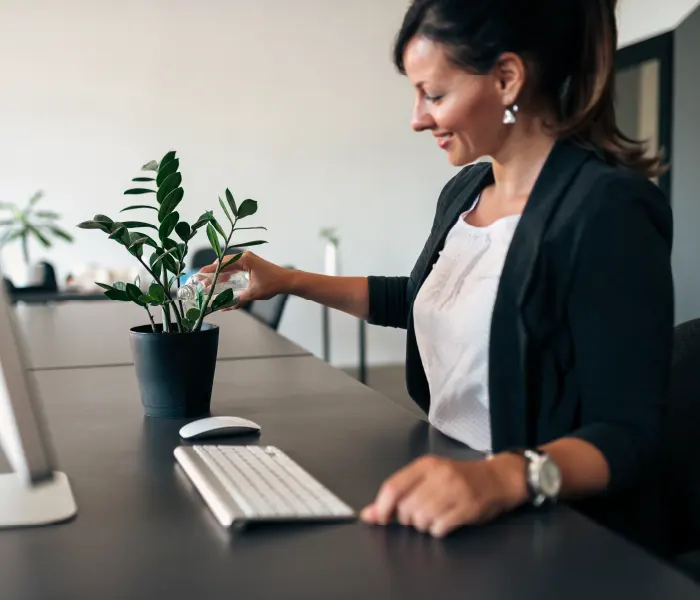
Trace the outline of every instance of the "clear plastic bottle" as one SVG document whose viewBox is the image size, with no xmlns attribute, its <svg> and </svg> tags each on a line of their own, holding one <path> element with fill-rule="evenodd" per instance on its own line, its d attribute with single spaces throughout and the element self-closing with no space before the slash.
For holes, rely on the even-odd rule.
<svg viewBox="0 0 700 600">
<path fill-rule="evenodd" d="M 194 306 L 196 302 L 197 294 L 201 288 L 205 294 L 209 294 L 214 277 L 214 273 L 196 273 L 187 280 L 184 285 L 180 287 L 177 293 L 177 299 L 188 305 Z M 212 301 L 219 295 L 228 289 L 232 289 L 236 298 L 247 289 L 249 282 L 249 274 L 245 271 L 227 271 L 220 273 L 212 297 Z"/>
</svg>

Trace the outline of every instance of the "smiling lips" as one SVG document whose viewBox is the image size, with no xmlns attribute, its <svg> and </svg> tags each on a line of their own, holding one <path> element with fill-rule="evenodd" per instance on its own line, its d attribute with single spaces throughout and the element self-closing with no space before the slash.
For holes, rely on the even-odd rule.
<svg viewBox="0 0 700 600">
<path fill-rule="evenodd" d="M 446 150 L 448 149 L 451 143 L 453 138 L 453 134 L 449 133 L 450 134 L 434 134 L 438 144 L 441 149 Z"/>
</svg>

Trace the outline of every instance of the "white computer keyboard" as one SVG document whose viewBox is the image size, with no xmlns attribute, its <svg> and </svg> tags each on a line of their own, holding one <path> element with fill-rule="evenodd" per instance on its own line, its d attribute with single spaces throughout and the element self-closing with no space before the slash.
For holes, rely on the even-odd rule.
<svg viewBox="0 0 700 600">
<path fill-rule="evenodd" d="M 177 460 L 223 527 L 229 527 L 235 523 L 267 521 L 327 520 L 347 520 L 355 517 L 354 511 L 322 485 L 279 449 L 271 446 L 233 446 L 194 445 L 177 447 L 174 454 Z"/>
</svg>

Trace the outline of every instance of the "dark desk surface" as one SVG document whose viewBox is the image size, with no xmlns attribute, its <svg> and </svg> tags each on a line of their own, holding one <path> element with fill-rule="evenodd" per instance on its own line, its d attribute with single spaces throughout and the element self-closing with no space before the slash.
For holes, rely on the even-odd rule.
<svg viewBox="0 0 700 600">
<path fill-rule="evenodd" d="M 29 290 L 18 288 L 12 292 L 12 298 L 13 302 L 20 302 L 30 304 L 40 304 L 64 302 L 75 301 L 109 301 L 102 293 L 82 293 L 75 291 L 57 291 Z"/>
<path fill-rule="evenodd" d="M 34 369 L 52 369 L 128 365 L 133 364 L 129 338 L 129 329 L 134 326 L 146 324 L 148 320 L 144 310 L 132 304 L 113 302 L 77 302 L 43 306 L 16 306 L 17 320 L 25 338 L 31 364 Z M 231 311 L 210 316 L 206 321 L 220 325 L 219 360 L 285 356 L 310 355 L 307 350 L 282 337 L 244 312 Z"/>
<path fill-rule="evenodd" d="M 182 421 L 144 420 L 131 367 L 36 372 L 60 462 L 72 481 L 80 512 L 75 522 L 54 527 L 0 532 L 1 598 L 10 600 L 95 599 L 105 600 L 297 598 L 306 600 L 468 598 L 483 600 L 573 600 L 697 598 L 700 590 L 683 576 L 564 506 L 540 516 L 527 512 L 487 527 L 465 530 L 445 540 L 435 540 L 404 528 L 371 528 L 362 524 L 265 526 L 231 534 L 220 527 L 176 465 L 172 455 Z M 278 445 L 357 510 L 371 500 L 384 478 L 414 458 L 428 452 L 467 457 L 471 454 L 384 398 L 312 357 L 223 362 L 218 363 L 212 412 L 252 418 L 264 427 L 260 443 Z"/>
</svg>

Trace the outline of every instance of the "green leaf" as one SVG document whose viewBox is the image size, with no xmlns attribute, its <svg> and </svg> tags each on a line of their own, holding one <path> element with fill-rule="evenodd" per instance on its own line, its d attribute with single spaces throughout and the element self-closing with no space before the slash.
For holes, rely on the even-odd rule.
<svg viewBox="0 0 700 600">
<path fill-rule="evenodd" d="M 176 274 L 180 272 L 179 266 L 179 262 L 174 259 L 169 253 L 164 258 L 163 263 L 166 269 L 171 273 Z"/>
<path fill-rule="evenodd" d="M 127 228 L 121 223 L 113 223 L 113 230 L 108 239 L 113 239 L 119 243 L 123 245 L 128 246 L 131 242 L 130 234 Z"/>
<path fill-rule="evenodd" d="M 159 259 L 162 252 L 159 248 L 150 256 L 149 263 L 156 278 L 160 278 L 162 271 L 162 264 L 159 262 L 155 262 Z"/>
<path fill-rule="evenodd" d="M 227 236 L 222 227 L 219 223 L 215 218 L 212 218 L 210 222 L 216 230 L 219 234 L 220 233 L 225 240 Z"/>
<path fill-rule="evenodd" d="M 175 211 L 168 215 L 162 222 L 159 229 L 159 237 L 161 241 L 165 241 L 175 229 L 176 226 L 179 220 L 179 213 Z"/>
<path fill-rule="evenodd" d="M 141 281 L 140 275 L 136 275 L 134 282 L 134 285 L 140 289 Z"/>
<path fill-rule="evenodd" d="M 204 306 L 206 302 L 206 297 L 203 286 L 197 288 L 196 297 L 196 305 L 201 314 L 205 307 Z"/>
<path fill-rule="evenodd" d="M 237 299 L 235 298 L 233 290 L 229 288 L 217 296 L 213 301 L 211 305 L 211 310 L 212 312 L 233 306 L 237 303 Z"/>
<path fill-rule="evenodd" d="M 174 159 L 161 166 L 163 167 L 159 169 L 157 178 L 156 179 L 156 185 L 161 186 L 166 179 L 171 175 L 177 172 L 179 167 L 179 159 Z"/>
<path fill-rule="evenodd" d="M 167 250 L 171 250 L 175 252 L 177 252 L 179 249 L 177 242 L 171 239 L 167 238 L 163 240 L 163 247 Z"/>
<path fill-rule="evenodd" d="M 141 170 L 146 171 L 158 171 L 159 166 L 157 161 L 152 160 L 142 166 Z"/>
<path fill-rule="evenodd" d="M 130 233 L 130 241 L 128 245 L 128 249 L 133 249 L 135 246 L 140 245 L 142 246 L 147 240 L 147 236 L 144 236 L 138 233 Z"/>
<path fill-rule="evenodd" d="M 145 177 L 137 177 L 132 179 L 133 182 L 150 182 L 155 181 L 155 178 Z"/>
<path fill-rule="evenodd" d="M 106 230 L 103 224 L 96 222 L 91 220 L 79 223 L 76 227 L 87 230 Z"/>
<path fill-rule="evenodd" d="M 73 242 L 74 237 L 62 229 L 56 226 L 49 226 L 49 230 L 56 236 L 68 242 Z"/>
<path fill-rule="evenodd" d="M 149 295 L 141 295 L 139 299 L 139 304 L 146 305 L 158 305 L 158 302 L 153 298 Z"/>
<path fill-rule="evenodd" d="M 229 189 L 227 187 L 226 192 L 226 198 L 233 215 L 238 217 L 238 210 L 233 196 Z"/>
<path fill-rule="evenodd" d="M 107 225 L 113 225 L 114 221 L 109 217 L 105 215 L 99 214 L 98 214 L 94 216 L 93 220 L 100 223 Z"/>
<path fill-rule="evenodd" d="M 179 187 L 182 182 L 182 175 L 179 173 L 171 173 L 163 182 L 159 184 L 159 188 L 157 194 L 157 200 L 159 204 L 162 204 L 163 200 L 175 189 Z"/>
<path fill-rule="evenodd" d="M 162 222 L 167 216 L 173 212 L 182 200 L 184 196 L 184 192 L 182 188 L 176 188 L 164 199 L 160 207 L 158 218 L 159 222 Z"/>
<path fill-rule="evenodd" d="M 222 209 L 225 215 L 231 224 L 233 226 L 234 222 L 225 204 L 221 198 L 219 196 L 219 202 Z"/>
<path fill-rule="evenodd" d="M 148 223 L 136 221 L 126 221 L 122 224 L 130 229 L 135 228 L 151 228 L 158 231 L 158 227 L 154 225 Z"/>
<path fill-rule="evenodd" d="M 176 151 L 169 151 L 161 160 L 160 162 L 159 171 L 163 169 L 167 164 L 176 158 Z"/>
<path fill-rule="evenodd" d="M 148 236 L 144 234 L 133 232 L 129 233 L 130 241 L 127 247 L 132 253 L 140 258 L 143 254 L 143 246 L 146 245 L 156 248 L 158 247 L 154 240 Z"/>
<path fill-rule="evenodd" d="M 152 206 L 144 205 L 133 205 L 123 209 L 120 211 L 121 213 L 132 210 L 143 209 L 158 210 L 158 208 Z"/>
<path fill-rule="evenodd" d="M 140 195 L 150 193 L 156 193 L 155 190 L 148 189 L 144 188 L 132 188 L 132 189 L 125 190 L 124 195 Z"/>
<path fill-rule="evenodd" d="M 51 243 L 35 226 L 28 225 L 27 228 L 28 231 L 35 236 L 44 247 L 49 248 L 51 247 Z"/>
<path fill-rule="evenodd" d="M 186 312 L 186 318 L 190 321 L 194 323 L 196 323 L 199 318 L 201 314 L 201 311 L 196 308 L 192 308 Z"/>
<path fill-rule="evenodd" d="M 160 303 L 164 303 L 166 300 L 166 295 L 161 285 L 157 284 L 158 283 L 153 283 L 149 288 L 148 295 L 153 298 Z"/>
<path fill-rule="evenodd" d="M 5 233 L 0 241 L 0 244 L 4 246 L 5 245 L 22 237 L 24 231 L 20 230 L 10 231 Z"/>
<path fill-rule="evenodd" d="M 58 213 L 51 211 L 37 211 L 35 214 L 36 217 L 54 220 L 60 218 L 60 215 Z"/>
<path fill-rule="evenodd" d="M 202 227 L 209 223 L 214 218 L 212 211 L 208 211 L 201 215 L 192 227 L 192 236 Z"/>
<path fill-rule="evenodd" d="M 141 305 L 140 298 L 142 294 L 139 288 L 135 285 L 127 282 L 126 287 L 126 293 L 128 297 L 131 301 Z"/>
<path fill-rule="evenodd" d="M 186 318 L 183 318 L 182 321 L 183 327 L 186 332 L 192 332 L 193 329 L 196 324 L 197 323 Z"/>
<path fill-rule="evenodd" d="M 268 242 L 260 240 L 255 240 L 257 241 L 245 242 L 247 243 L 236 244 L 236 247 L 246 247 L 257 246 L 262 245 L 268 243 Z"/>
<path fill-rule="evenodd" d="M 120 301 L 125 302 L 131 301 L 126 292 L 114 288 L 104 292 L 104 295 L 108 298 L 112 300 Z"/>
<path fill-rule="evenodd" d="M 168 283 L 168 289 L 172 289 L 173 285 L 178 277 L 176 276 L 172 276 L 174 277 L 171 277 Z"/>
<path fill-rule="evenodd" d="M 149 246 L 155 249 L 157 249 L 159 246 L 154 239 L 144 233 L 136 232 L 132 234 L 129 235 L 136 235 L 144 239 L 143 245 Z"/>
<path fill-rule="evenodd" d="M 110 290 L 115 289 L 114 287 L 109 285 L 97 282 L 95 282 L 95 285 L 105 290 Z"/>
<path fill-rule="evenodd" d="M 123 282 L 115 282 L 113 285 L 114 288 L 120 291 L 126 291 L 126 286 L 127 284 Z"/>
<path fill-rule="evenodd" d="M 207 234 L 210 244 L 212 248 L 216 253 L 217 257 L 221 258 L 222 252 L 220 241 L 216 230 L 210 222 L 207 226 Z"/>
<path fill-rule="evenodd" d="M 178 223 L 175 228 L 175 231 L 180 238 L 185 242 L 189 241 L 193 233 L 189 224 L 183 221 Z"/>
<path fill-rule="evenodd" d="M 163 261 L 167 269 L 174 273 L 177 269 L 177 266 L 174 260 L 170 255 L 177 251 L 177 248 L 175 248 L 164 252 L 162 251 L 158 252 L 156 259 L 151 263 L 152 266 L 157 265 Z"/>
<path fill-rule="evenodd" d="M 181 262 L 183 257 L 182 252 L 182 246 L 172 239 L 167 239 L 163 240 L 163 247 L 167 250 L 172 252 L 172 256 L 177 259 L 177 263 L 172 263 L 175 265 L 173 269 L 168 269 L 177 274 L 181 269 L 178 268 L 178 266 Z"/>
<path fill-rule="evenodd" d="M 182 243 L 181 243 L 177 245 L 179 251 L 178 252 L 178 256 L 181 262 L 182 261 L 183 261 L 185 257 L 187 252 L 187 248 L 186 244 Z M 184 271 L 184 266 L 183 269 Z"/>
<path fill-rule="evenodd" d="M 221 268 L 222 270 L 233 264 L 239 260 L 240 260 L 243 255 L 243 253 L 239 253 L 234 256 L 229 260 L 225 262 Z"/>
<path fill-rule="evenodd" d="M 258 203 L 254 200 L 248 199 L 243 202 L 239 208 L 238 213 L 238 218 L 242 219 L 246 217 L 251 216 L 257 212 L 258 208 Z"/>
<path fill-rule="evenodd" d="M 38 191 L 33 194 L 28 203 L 28 207 L 30 208 L 37 204 L 43 197 L 43 191 Z"/>
</svg>

